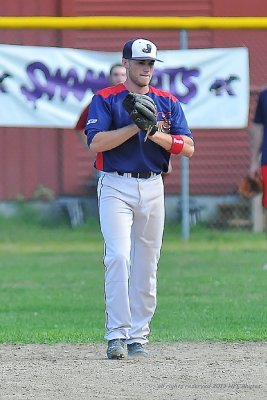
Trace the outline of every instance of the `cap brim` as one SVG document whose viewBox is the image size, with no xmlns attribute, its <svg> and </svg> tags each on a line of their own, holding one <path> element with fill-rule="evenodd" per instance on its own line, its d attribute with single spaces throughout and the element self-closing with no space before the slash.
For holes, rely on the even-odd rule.
<svg viewBox="0 0 267 400">
<path fill-rule="evenodd" d="M 156 61 L 163 62 L 163 61 L 156 58 L 146 57 L 133 57 L 129 59 L 134 60 L 147 60 Z"/>
</svg>

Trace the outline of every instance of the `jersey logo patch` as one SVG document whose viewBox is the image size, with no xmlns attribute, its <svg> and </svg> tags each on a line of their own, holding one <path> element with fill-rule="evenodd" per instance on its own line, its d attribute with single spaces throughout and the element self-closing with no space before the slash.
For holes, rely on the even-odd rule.
<svg viewBox="0 0 267 400">
<path fill-rule="evenodd" d="M 96 119 L 91 119 L 87 121 L 87 125 L 95 123 L 99 120 Z"/>
<path fill-rule="evenodd" d="M 168 134 L 170 133 L 171 117 L 171 113 L 169 112 L 165 114 L 163 113 L 159 113 L 162 120 L 158 122 L 158 130 L 164 133 Z"/>
</svg>

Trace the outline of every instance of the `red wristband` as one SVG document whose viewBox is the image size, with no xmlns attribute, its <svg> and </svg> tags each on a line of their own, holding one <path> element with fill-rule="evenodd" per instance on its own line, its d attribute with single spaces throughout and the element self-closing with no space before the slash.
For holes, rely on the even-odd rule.
<svg viewBox="0 0 267 400">
<path fill-rule="evenodd" d="M 177 154 L 181 153 L 182 150 L 184 145 L 184 141 L 182 137 L 180 136 L 175 135 L 171 135 L 172 139 L 172 143 L 171 147 L 168 151 L 172 154 Z"/>
</svg>

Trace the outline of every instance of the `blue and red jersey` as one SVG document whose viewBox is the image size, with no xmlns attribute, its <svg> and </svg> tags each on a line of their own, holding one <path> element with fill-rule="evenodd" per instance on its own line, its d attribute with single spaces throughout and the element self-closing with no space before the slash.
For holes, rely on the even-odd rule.
<svg viewBox="0 0 267 400">
<path fill-rule="evenodd" d="M 258 101 L 256 108 L 254 120 L 255 123 L 262 124 L 263 126 L 264 131 L 263 136 L 263 141 L 261 151 L 262 151 L 261 162 L 263 165 L 267 165 L 267 89 L 266 89 L 261 92 L 259 96 Z"/>
<path fill-rule="evenodd" d="M 139 131 L 138 133 L 117 147 L 97 154 L 95 165 L 97 169 L 107 172 L 146 172 L 151 171 L 156 173 L 167 172 L 170 157 L 170 153 L 160 146 L 150 140 L 144 142 L 145 132 Z M 89 146 L 97 132 L 115 130 L 129 125 L 133 123 L 127 111 L 123 108 L 122 103 L 127 94 L 129 93 L 124 84 L 119 84 L 101 90 L 95 94 L 90 105 L 85 132 L 87 136 L 87 142 Z M 159 124 L 163 125 L 164 132 L 174 135 L 186 135 L 192 138 L 192 134 L 189 128 L 182 109 L 178 99 L 169 93 L 150 86 L 147 95 L 153 99 L 157 107 L 157 119 Z"/>
</svg>

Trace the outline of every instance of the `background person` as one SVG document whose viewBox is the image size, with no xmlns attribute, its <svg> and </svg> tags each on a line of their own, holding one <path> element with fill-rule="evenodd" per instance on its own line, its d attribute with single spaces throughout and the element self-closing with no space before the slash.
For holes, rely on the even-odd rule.
<svg viewBox="0 0 267 400">
<path fill-rule="evenodd" d="M 116 85 L 120 83 L 123 83 L 126 79 L 126 70 L 124 66 L 120 63 L 116 63 L 111 66 L 109 73 L 109 80 L 111 84 L 115 86 Z M 88 148 L 86 141 L 86 136 L 84 135 L 84 131 L 86 124 L 88 114 L 90 105 L 90 102 L 84 109 L 80 115 L 75 127 L 76 133 L 78 135 L 79 141 L 81 141 L 84 146 L 85 146 L 87 150 Z M 95 183 L 96 183 L 99 176 L 99 171 L 95 170 L 91 177 L 89 183 L 89 185 L 95 187 Z"/>
<path fill-rule="evenodd" d="M 253 179 L 258 172 L 261 175 L 263 184 L 262 205 L 264 208 L 265 219 L 264 223 L 265 229 L 267 226 L 267 160 L 267 89 L 265 89 L 260 92 L 257 103 L 254 117 L 253 124 L 250 130 L 251 138 L 251 156 L 249 174 Z"/>
<path fill-rule="evenodd" d="M 154 64 L 157 59 L 157 49 L 154 43 L 144 39 L 135 39 L 124 44 L 122 59 L 127 72 L 127 78 L 124 84 L 100 90 L 93 98 L 90 106 L 86 130 L 88 145 L 93 152 L 97 153 L 95 167 L 102 172 L 98 182 L 98 198 L 100 225 L 105 245 L 104 257 L 105 277 L 106 331 L 105 337 L 108 341 L 107 355 L 109 359 L 120 359 L 126 355 L 126 344 L 129 356 L 144 355 L 148 354 L 144 347 L 147 342 L 150 331 L 149 325 L 156 307 L 157 267 L 159 260 L 163 234 L 165 213 L 164 204 L 164 193 L 161 172 L 167 172 L 171 153 L 192 157 L 194 150 L 192 136 L 179 101 L 171 94 L 153 87 L 149 85 L 154 69 Z M 148 121 L 138 114 L 137 106 L 141 103 L 148 104 L 153 118 Z M 139 94 L 139 101 L 133 102 L 133 93 Z M 164 123 L 164 131 L 161 129 Z"/>
<path fill-rule="evenodd" d="M 126 78 L 126 70 L 124 66 L 120 63 L 116 63 L 111 66 L 109 76 L 109 80 L 112 85 L 117 85 L 117 84 L 125 82 Z M 90 102 L 84 109 L 80 115 L 80 116 L 76 124 L 74 129 L 84 131 L 87 119 L 89 108 Z"/>
</svg>

